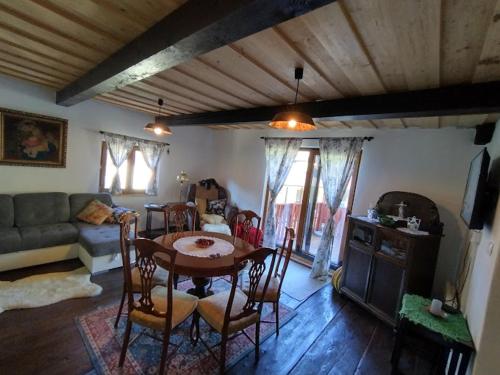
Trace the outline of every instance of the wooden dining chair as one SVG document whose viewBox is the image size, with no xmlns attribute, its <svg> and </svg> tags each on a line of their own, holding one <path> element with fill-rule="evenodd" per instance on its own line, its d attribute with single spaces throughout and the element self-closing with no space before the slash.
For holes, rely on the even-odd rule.
<svg viewBox="0 0 500 375">
<path fill-rule="evenodd" d="M 130 271 L 132 275 L 131 290 L 132 293 L 141 293 L 140 271 L 136 266 L 136 261 L 132 261 L 130 258 L 131 241 L 130 237 L 131 229 L 131 223 L 134 222 L 134 240 L 137 239 L 138 215 L 131 213 L 125 213 L 120 220 L 120 248 L 122 260 L 123 274 L 123 283 L 122 296 L 114 326 L 116 328 L 118 327 L 119 321 L 122 314 L 125 298 L 128 294 L 128 286 L 126 282 L 127 273 Z M 166 285 L 168 274 L 165 270 L 158 268 L 153 276 L 153 286 L 162 285 Z M 135 257 L 137 260 L 137 251 L 135 251 Z"/>
<path fill-rule="evenodd" d="M 175 347 L 174 355 L 179 346 L 170 342 L 170 335 L 172 330 L 187 319 L 195 311 L 198 302 L 198 298 L 189 294 L 173 289 L 173 277 L 177 252 L 173 249 L 166 248 L 151 240 L 143 238 L 134 240 L 137 254 L 136 267 L 139 271 L 140 279 L 140 297 L 136 301 L 132 292 L 132 273 L 130 267 L 127 267 L 126 280 L 128 287 L 128 315 L 119 362 L 119 367 L 123 366 L 129 342 L 132 323 L 164 333 L 162 338 L 163 344 L 159 370 L 159 374 L 164 374 L 167 361 L 169 344 Z M 164 253 L 169 259 L 169 275 L 166 287 L 153 286 L 153 276 L 157 267 L 154 257 L 154 253 Z"/>
<path fill-rule="evenodd" d="M 228 340 L 243 334 L 253 341 L 244 330 L 255 324 L 255 359 L 259 360 L 260 320 L 263 303 L 263 295 L 257 297 L 256 292 L 267 267 L 265 260 L 268 256 L 272 256 L 270 267 L 271 270 L 275 264 L 276 250 L 268 248 L 260 248 L 242 257 L 235 257 L 232 273 L 232 285 L 230 290 L 218 293 L 200 300 L 193 321 L 196 331 L 196 342 L 198 338 L 220 364 L 220 373 L 223 374 L 225 369 L 226 349 Z M 199 326 L 199 320 L 200 316 L 216 331 L 221 335 L 221 342 L 211 347 L 200 337 Z M 245 295 L 237 286 L 238 282 L 238 271 L 243 263 L 251 262 L 249 295 Z M 220 344 L 220 359 L 213 353 L 212 349 Z M 264 281 L 263 290 L 265 292 L 271 276 L 269 271 L 268 276 Z"/>
<path fill-rule="evenodd" d="M 278 258 L 274 270 L 271 267 L 268 273 L 272 273 L 267 290 L 263 293 L 265 285 L 261 280 L 256 294 L 258 299 L 264 294 L 264 303 L 272 303 L 275 314 L 276 331 L 276 335 L 279 335 L 279 303 L 282 285 L 285 277 L 292 252 L 295 239 L 295 229 L 287 227 L 285 231 L 285 235 L 282 247 L 278 249 Z M 247 295 L 250 293 L 251 288 L 245 288 L 244 291 Z M 264 321 L 268 324 L 272 322 Z"/>
<path fill-rule="evenodd" d="M 257 249 L 260 245 L 260 231 L 261 217 L 254 212 L 250 210 L 244 210 L 238 212 L 233 219 L 233 235 L 234 241 L 239 234 L 240 239 L 241 238 L 252 245 Z"/>
<path fill-rule="evenodd" d="M 169 208 L 169 212 L 167 215 L 167 233 L 170 229 L 170 220 L 173 219 L 173 224 L 174 232 L 179 233 L 184 232 L 187 224 L 188 230 L 194 232 L 195 228 L 196 221 L 197 209 L 195 205 L 187 204 L 178 204 Z"/>
<path fill-rule="evenodd" d="M 188 231 L 194 232 L 195 228 L 197 209 L 195 205 L 187 204 L 178 204 L 169 208 L 169 211 L 167 215 L 167 234 L 170 227 L 170 220 L 172 216 L 174 226 L 173 227 L 173 232 L 179 234 L 185 231 L 187 223 L 188 227 Z M 179 277 L 179 275 L 175 273 L 174 278 L 174 288 L 177 289 Z"/>
</svg>

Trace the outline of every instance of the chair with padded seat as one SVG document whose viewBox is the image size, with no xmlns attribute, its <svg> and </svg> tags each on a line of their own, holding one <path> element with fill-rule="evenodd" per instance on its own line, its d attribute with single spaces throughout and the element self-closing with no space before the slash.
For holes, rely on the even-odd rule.
<svg viewBox="0 0 500 375">
<path fill-rule="evenodd" d="M 197 211 L 196 206 L 189 202 L 185 204 L 177 204 L 171 207 L 169 207 L 169 211 L 167 215 L 167 231 L 169 231 L 171 226 L 171 220 L 173 223 L 173 230 L 177 233 L 184 232 L 186 228 L 190 231 L 194 231 L 197 217 Z"/>
<path fill-rule="evenodd" d="M 235 257 L 232 273 L 232 285 L 230 290 L 218 293 L 200 300 L 193 320 L 196 330 L 196 340 L 200 340 L 219 363 L 220 367 L 220 373 L 223 374 L 225 369 L 226 348 L 228 340 L 244 334 L 252 341 L 244 330 L 255 324 L 255 359 L 259 360 L 260 321 L 263 303 L 263 294 L 257 298 L 256 292 L 267 267 L 266 258 L 272 256 L 269 269 L 273 269 L 277 250 L 268 248 L 259 248 L 242 257 Z M 211 347 L 201 338 L 199 330 L 199 317 L 204 319 L 211 327 L 221 335 L 221 342 Z M 238 288 L 238 273 L 242 265 L 247 263 L 251 263 L 249 274 L 251 275 L 248 296 Z M 264 281 L 263 287 L 264 295 L 272 273 L 267 272 L 268 276 Z M 220 359 L 213 353 L 212 348 L 221 345 Z"/>
<path fill-rule="evenodd" d="M 279 303 L 282 286 L 288 266 L 292 252 L 294 240 L 295 240 L 295 232 L 293 228 L 287 227 L 285 231 L 285 235 L 281 249 L 278 250 L 278 258 L 274 271 L 271 267 L 268 273 L 272 274 L 266 291 L 264 294 L 264 303 L 272 303 L 275 314 L 276 331 L 276 335 L 279 335 Z M 260 298 L 264 289 L 265 284 L 261 281 L 257 290 L 256 297 Z M 250 289 L 245 287 L 244 292 L 248 294 Z"/>
<path fill-rule="evenodd" d="M 262 238 L 260 228 L 261 221 L 261 217 L 256 213 L 250 210 L 244 210 L 238 212 L 233 219 L 233 235 L 235 240 L 237 236 L 238 237 L 249 243 L 255 247 L 255 248 L 260 247 Z"/>
<path fill-rule="evenodd" d="M 159 372 L 159 374 L 164 374 L 167 361 L 169 345 L 176 346 L 173 356 L 180 345 L 170 343 L 170 335 L 172 330 L 187 319 L 196 310 L 198 298 L 189 294 L 173 289 L 173 279 L 177 250 L 166 248 L 150 239 L 140 238 L 134 241 L 137 254 L 136 267 L 139 271 L 141 289 L 139 298 L 135 300 L 132 291 L 132 272 L 130 267 L 126 267 L 126 279 L 128 298 L 128 315 L 119 362 L 119 367 L 123 366 L 129 342 L 132 324 L 137 324 L 163 333 L 162 342 L 163 340 Z M 154 274 L 157 268 L 154 255 L 161 252 L 169 257 L 169 265 L 167 286 L 158 286 L 154 287 L 153 282 Z"/>
<path fill-rule="evenodd" d="M 178 204 L 170 207 L 167 216 L 167 228 L 170 228 L 170 223 L 172 218 L 173 226 L 173 233 L 181 233 L 185 231 L 187 225 L 188 231 L 194 232 L 197 215 L 197 211 L 196 206 L 189 202 L 185 204 Z M 174 274 L 174 287 L 176 290 L 178 285 L 179 275 L 178 274 Z M 168 232 L 171 229 L 167 229 Z"/>
<path fill-rule="evenodd" d="M 130 213 L 125 213 L 120 220 L 120 248 L 123 266 L 123 272 L 124 276 L 122 296 L 114 326 L 117 329 L 121 317 L 125 299 L 128 293 L 126 279 L 128 270 L 126 269 L 130 267 L 131 277 L 131 289 L 132 293 L 141 293 L 141 284 L 140 271 L 136 266 L 136 261 L 131 264 L 130 255 L 130 242 L 131 222 L 134 222 L 135 226 L 134 231 L 134 239 L 137 239 L 138 218 L 136 214 Z M 162 285 L 166 285 L 168 274 L 165 270 L 158 268 L 153 276 L 153 286 Z M 135 253 L 137 260 L 137 249 Z"/>
</svg>

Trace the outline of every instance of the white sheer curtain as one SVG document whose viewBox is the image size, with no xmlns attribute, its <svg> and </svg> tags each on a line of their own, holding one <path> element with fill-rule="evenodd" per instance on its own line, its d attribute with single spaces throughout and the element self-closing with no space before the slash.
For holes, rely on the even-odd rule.
<svg viewBox="0 0 500 375">
<path fill-rule="evenodd" d="M 296 156 L 301 146 L 302 139 L 296 138 L 271 138 L 265 140 L 265 153 L 267 168 L 267 183 L 270 196 L 268 210 L 265 221 L 264 230 L 264 246 L 272 248 L 276 246 L 276 232 L 275 201 L 280 191 L 283 186 L 292 166 Z"/>
<path fill-rule="evenodd" d="M 112 161 L 116 169 L 113 177 L 111 186 L 110 191 L 114 195 L 122 193 L 121 184 L 119 173 L 119 169 L 124 162 L 127 158 L 133 147 L 135 143 L 134 141 L 125 136 L 114 134 L 104 133 L 104 138 Z"/>
<path fill-rule="evenodd" d="M 158 195 L 158 167 L 161 156 L 164 149 L 166 145 L 164 144 L 142 141 L 143 142 L 138 142 L 138 146 L 143 155 L 145 161 L 147 165 L 151 170 L 152 174 L 147 186 L 145 190 L 145 194 L 154 196 Z"/>
<path fill-rule="evenodd" d="M 334 242 L 335 226 L 334 217 L 345 193 L 353 168 L 356 157 L 360 151 L 363 143 L 362 138 L 322 138 L 319 143 L 321 164 L 321 176 L 324 189 L 324 195 L 330 214 L 322 235 L 319 248 L 314 260 L 313 266 L 311 272 L 311 277 L 323 279 L 327 277 L 329 272 L 330 260 Z"/>
</svg>

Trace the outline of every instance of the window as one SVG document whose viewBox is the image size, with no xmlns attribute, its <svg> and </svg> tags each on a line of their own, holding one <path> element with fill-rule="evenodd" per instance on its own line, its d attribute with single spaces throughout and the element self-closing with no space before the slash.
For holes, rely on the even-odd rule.
<svg viewBox="0 0 500 375">
<path fill-rule="evenodd" d="M 152 171 L 147 165 L 141 151 L 135 146 L 130 153 L 128 158 L 122 165 L 119 170 L 120 182 L 124 194 L 140 193 L 144 193 L 148 183 L 152 175 Z M 102 142 L 100 180 L 100 191 L 109 191 L 116 169 L 113 163 L 105 142 Z"/>
</svg>

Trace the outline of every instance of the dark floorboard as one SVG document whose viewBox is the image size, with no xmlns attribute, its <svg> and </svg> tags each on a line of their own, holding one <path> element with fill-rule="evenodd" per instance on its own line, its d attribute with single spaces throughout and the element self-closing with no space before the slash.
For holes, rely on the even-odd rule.
<svg viewBox="0 0 500 375">
<path fill-rule="evenodd" d="M 253 351 L 227 372 L 231 374 L 312 374 L 316 375 L 325 374 L 391 374 L 389 361 L 393 343 L 393 330 L 353 303 L 334 292 L 328 285 L 311 296 L 296 308 L 297 316 L 280 329 L 280 336 L 272 336 L 261 344 L 260 362 L 255 363 Z M 70 300 L 42 308 L 10 311 L 0 314 L 0 374 L 85 374 L 93 369 L 73 318 L 101 306 L 117 302 L 121 296 L 122 278 L 121 269 L 95 275 L 92 280 L 103 287 L 103 293 L 99 297 Z M 13 280 L 37 273 L 65 271 L 83 266 L 78 260 L 74 260 L 1 273 L 0 280 Z M 401 367 L 407 375 L 428 373 L 429 366 L 412 353 L 405 352 Z"/>
</svg>

